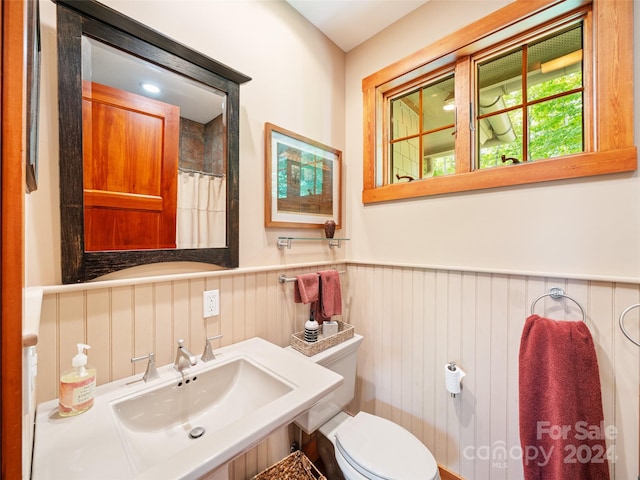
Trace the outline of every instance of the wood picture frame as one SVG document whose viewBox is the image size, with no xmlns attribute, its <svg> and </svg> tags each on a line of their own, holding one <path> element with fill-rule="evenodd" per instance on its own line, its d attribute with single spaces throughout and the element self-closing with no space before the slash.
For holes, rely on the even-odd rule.
<svg viewBox="0 0 640 480">
<path fill-rule="evenodd" d="M 27 56 L 26 60 L 27 78 L 26 118 L 27 123 L 26 160 L 26 181 L 25 188 L 27 194 L 37 190 L 38 172 L 39 110 L 40 84 L 41 56 L 40 17 L 38 0 L 28 0 L 27 5 Z"/>
<path fill-rule="evenodd" d="M 342 151 L 266 122 L 265 127 L 265 227 L 303 228 L 323 228 L 325 221 L 334 220 L 337 229 L 341 228 L 342 195 L 341 190 Z"/>
</svg>

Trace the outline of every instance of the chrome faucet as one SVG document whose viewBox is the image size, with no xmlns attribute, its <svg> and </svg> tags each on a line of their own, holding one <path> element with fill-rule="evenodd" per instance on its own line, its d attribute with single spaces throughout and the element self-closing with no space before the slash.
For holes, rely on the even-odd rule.
<svg viewBox="0 0 640 480">
<path fill-rule="evenodd" d="M 179 338 L 178 343 L 178 348 L 176 354 L 176 358 L 174 363 L 174 367 L 177 371 L 182 373 L 186 369 L 197 364 L 197 357 L 192 354 L 184 345 L 184 340 Z"/>
</svg>

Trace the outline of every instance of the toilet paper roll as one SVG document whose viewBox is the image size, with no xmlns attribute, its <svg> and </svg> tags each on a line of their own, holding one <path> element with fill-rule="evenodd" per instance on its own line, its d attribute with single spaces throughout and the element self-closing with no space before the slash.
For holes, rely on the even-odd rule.
<svg viewBox="0 0 640 480">
<path fill-rule="evenodd" d="M 461 393 L 461 382 L 462 378 L 466 375 L 458 366 L 454 366 L 453 370 L 450 369 L 450 364 L 445 364 L 445 380 L 447 391 L 454 395 Z"/>
</svg>

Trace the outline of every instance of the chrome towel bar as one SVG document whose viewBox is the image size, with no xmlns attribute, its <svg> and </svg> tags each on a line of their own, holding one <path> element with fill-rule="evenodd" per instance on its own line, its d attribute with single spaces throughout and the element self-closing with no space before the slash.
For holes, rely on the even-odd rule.
<svg viewBox="0 0 640 480">
<path fill-rule="evenodd" d="M 286 275 L 284 274 L 280 274 L 278 278 L 279 282 L 279 283 L 283 284 L 285 283 L 298 281 L 296 277 L 286 277 Z M 346 273 L 346 271 L 340 271 L 337 273 L 342 274 Z"/>
</svg>

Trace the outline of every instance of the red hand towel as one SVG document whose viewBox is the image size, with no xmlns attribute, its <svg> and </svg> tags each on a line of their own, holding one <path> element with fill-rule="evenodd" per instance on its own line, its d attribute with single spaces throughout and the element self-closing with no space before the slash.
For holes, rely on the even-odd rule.
<svg viewBox="0 0 640 480">
<path fill-rule="evenodd" d="M 320 326 L 325 321 L 329 321 L 332 319 L 323 314 L 320 301 L 316 301 L 311 303 L 310 308 L 310 317 L 314 318 Z"/>
<path fill-rule="evenodd" d="M 319 278 L 317 273 L 310 273 L 308 274 L 302 274 L 296 276 L 297 281 L 295 282 L 294 295 L 294 299 L 295 303 L 302 303 L 306 304 L 319 301 Z"/>
<path fill-rule="evenodd" d="M 519 380 L 520 436 L 525 480 L 609 480 L 609 475 L 605 438 L 607 434 L 603 414 L 599 372 L 594 345 L 588 326 L 583 321 L 559 321 L 532 315 L 526 320 L 521 339 L 519 358 L 520 375 Z"/>
<path fill-rule="evenodd" d="M 340 278 L 339 272 L 336 270 L 327 270 L 325 271 L 320 271 L 318 274 L 320 278 L 320 311 L 325 320 L 333 316 L 342 314 L 342 302 Z"/>
</svg>

